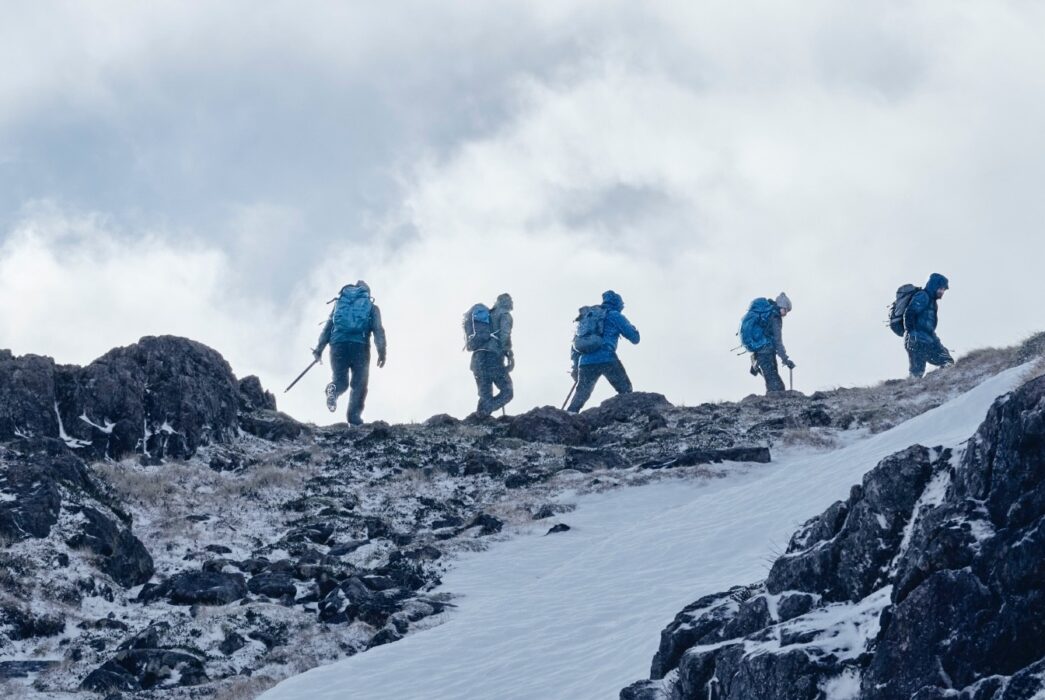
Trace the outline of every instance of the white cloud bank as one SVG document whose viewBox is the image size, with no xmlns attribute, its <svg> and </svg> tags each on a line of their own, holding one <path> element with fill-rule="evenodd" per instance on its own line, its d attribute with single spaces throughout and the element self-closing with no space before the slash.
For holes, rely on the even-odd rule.
<svg viewBox="0 0 1045 700">
<path fill-rule="evenodd" d="M 1045 98 L 1044 11 L 1027 3 L 888 5 L 866 10 L 818 2 L 801 7 L 667 3 L 645 7 L 575 4 L 558 16 L 540 4 L 518 18 L 517 34 L 534 37 L 573 21 L 579 46 L 547 74 L 505 72 L 513 105 L 494 129 L 485 128 L 447 149 L 437 142 L 401 170 L 402 202 L 353 227 L 367 233 L 325 247 L 314 271 L 287 299 L 259 301 L 243 278 L 242 256 L 220 243 L 186 245 L 159 224 L 151 235 L 99 217 L 74 215 L 52 206 L 27 208 L 0 251 L 0 333 L 17 352 L 48 352 L 62 361 L 85 362 L 112 346 L 152 333 L 186 334 L 221 349 L 240 375 L 255 372 L 276 392 L 306 363 L 328 300 L 344 282 L 367 278 L 384 313 L 390 346 L 388 367 L 373 370 L 367 418 L 422 419 L 436 412 L 468 413 L 474 405 L 474 388 L 461 347 L 460 314 L 473 303 L 509 290 L 516 300 L 517 396 L 513 411 L 562 400 L 568 389 L 568 348 L 574 311 L 611 287 L 623 295 L 644 342 L 620 351 L 638 389 L 661 391 L 678 403 L 737 397 L 759 388 L 742 359 L 729 354 L 739 317 L 752 297 L 787 290 L 797 306 L 785 325 L 785 338 L 797 363 L 796 388 L 809 390 L 904 375 L 907 362 L 900 343 L 882 323 L 895 287 L 939 270 L 953 279 L 941 309 L 941 337 L 958 352 L 1015 341 L 1039 327 L 1042 200 L 1037 190 L 1045 169 Z M 281 399 L 281 407 L 302 419 L 330 420 L 320 400 L 326 367 Z M 243 217 L 237 245 L 273 220 L 311 244 L 294 211 L 261 203 Z M 476 9 L 476 26 L 490 26 L 490 15 Z"/>
</svg>

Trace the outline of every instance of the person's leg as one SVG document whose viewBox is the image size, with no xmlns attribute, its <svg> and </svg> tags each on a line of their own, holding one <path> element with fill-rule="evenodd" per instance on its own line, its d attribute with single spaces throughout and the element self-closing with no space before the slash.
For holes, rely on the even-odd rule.
<svg viewBox="0 0 1045 700">
<path fill-rule="evenodd" d="M 578 368 L 578 380 L 575 392 L 572 400 L 567 410 L 571 413 L 578 413 L 583 407 L 590 397 L 598 380 L 602 374 L 606 364 L 597 364 L 595 365 L 583 365 Z"/>
<path fill-rule="evenodd" d="M 612 387 L 620 394 L 631 393 L 633 390 L 632 383 L 622 363 L 618 359 L 608 366 L 605 375 Z"/>
<path fill-rule="evenodd" d="M 493 384 L 489 375 L 488 368 L 485 357 L 491 353 L 479 352 L 474 354 L 472 366 L 473 374 L 475 379 L 478 393 L 478 400 L 476 413 L 482 416 L 489 415 L 491 411 L 489 407 L 492 396 Z"/>
<path fill-rule="evenodd" d="M 756 361 L 765 381 L 767 394 L 782 392 L 786 389 L 783 381 L 779 374 L 776 353 L 772 350 L 769 351 L 756 353 Z"/>
<path fill-rule="evenodd" d="M 492 397 L 488 404 L 489 412 L 493 413 L 507 405 L 513 399 L 514 395 L 513 383 L 509 373 L 503 363 L 503 358 L 495 356 L 493 365 L 489 374 L 491 380 L 498 390 L 498 394 Z"/>
<path fill-rule="evenodd" d="M 338 343 L 329 345 L 329 360 L 331 365 L 332 381 L 326 386 L 325 391 L 328 407 L 332 412 L 336 410 L 337 399 L 349 388 L 349 358 L 345 344 Z"/>
<path fill-rule="evenodd" d="M 905 345 L 909 358 L 909 368 L 910 376 L 914 378 L 919 378 L 923 377 L 926 369 L 926 358 L 920 343 L 915 339 L 909 336 L 905 341 Z"/>
<path fill-rule="evenodd" d="M 954 360 L 948 349 L 944 347 L 940 341 L 936 339 L 931 349 L 926 354 L 926 361 L 934 366 L 941 367 L 954 364 Z"/>
<path fill-rule="evenodd" d="M 348 423 L 355 425 L 362 424 L 362 416 L 368 391 L 368 383 L 370 360 L 369 346 L 358 343 L 353 343 L 350 361 L 351 374 L 350 385 L 351 390 L 348 411 Z"/>
</svg>

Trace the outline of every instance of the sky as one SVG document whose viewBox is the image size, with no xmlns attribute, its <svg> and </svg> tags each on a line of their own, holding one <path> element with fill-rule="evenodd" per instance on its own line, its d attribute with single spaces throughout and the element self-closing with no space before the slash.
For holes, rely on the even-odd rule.
<svg viewBox="0 0 1045 700">
<path fill-rule="evenodd" d="M 740 318 L 753 298 L 787 291 L 795 306 L 783 329 L 800 391 L 869 383 L 906 374 L 906 353 L 883 322 L 897 287 L 940 271 L 952 279 L 941 309 L 940 336 L 955 353 L 1016 342 L 1045 325 L 1039 308 L 1045 169 L 1045 5 L 1025 1 L 837 3 L 539 0 L 527 2 L 132 2 L 28 2 L 5 7 L 0 25 L 0 344 L 79 365 L 146 335 L 184 334 L 220 350 L 238 375 L 258 374 L 285 411 L 304 421 L 333 422 L 322 401 L 329 365 L 314 370 L 289 394 L 282 390 L 308 362 L 331 298 L 343 284 L 365 278 L 381 308 L 390 343 L 387 367 L 373 370 L 366 418 L 405 421 L 473 411 L 476 397 L 459 322 L 465 309 L 507 291 L 515 297 L 516 397 L 510 412 L 562 402 L 569 389 L 569 348 L 575 311 L 614 288 L 643 341 L 619 351 L 637 389 L 662 392 L 679 405 L 739 398 L 762 388 L 733 349 Z"/>
</svg>

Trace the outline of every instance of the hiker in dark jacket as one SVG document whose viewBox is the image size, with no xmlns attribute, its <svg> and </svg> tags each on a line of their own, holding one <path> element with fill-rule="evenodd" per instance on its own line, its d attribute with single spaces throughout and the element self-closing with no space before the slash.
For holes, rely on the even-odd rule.
<svg viewBox="0 0 1045 700">
<path fill-rule="evenodd" d="M 513 386 L 510 374 L 515 365 L 511 337 L 513 326 L 513 300 L 509 294 L 505 293 L 499 296 L 490 311 L 490 324 L 491 336 L 486 346 L 473 352 L 470 366 L 476 382 L 479 398 L 476 414 L 480 416 L 488 416 L 507 405 L 513 399 Z M 497 396 L 493 395 L 494 386 L 498 391 Z"/>
<path fill-rule="evenodd" d="M 936 332 L 938 321 L 938 303 L 949 287 L 949 280 L 941 274 L 933 273 L 924 289 L 915 294 L 904 313 L 905 347 L 908 353 L 910 364 L 910 373 L 912 377 L 923 377 L 928 363 L 939 367 L 955 363 L 947 348 L 943 346 Z"/>
<path fill-rule="evenodd" d="M 602 347 L 594 352 L 583 354 L 572 348 L 571 357 L 573 365 L 572 376 L 576 382 L 575 394 L 567 410 L 572 413 L 578 413 L 590 397 L 599 378 L 604 376 L 619 394 L 632 392 L 632 384 L 624 367 L 617 356 L 616 351 L 619 339 L 621 335 L 633 344 L 640 343 L 640 333 L 622 313 L 624 302 L 620 295 L 611 290 L 603 293 L 601 306 L 606 312 L 603 324 Z"/>
<path fill-rule="evenodd" d="M 326 388 L 327 407 L 332 412 L 336 411 L 338 398 L 347 390 L 351 389 L 347 415 L 348 424 L 360 426 L 368 389 L 370 358 L 370 342 L 372 337 L 378 353 L 377 367 L 384 367 L 386 358 L 386 337 L 379 309 L 370 296 L 370 288 L 362 279 L 354 285 L 348 285 L 342 289 L 332 312 L 320 335 L 317 346 L 313 352 L 315 359 L 320 360 L 324 349 L 329 343 L 332 381 Z M 339 306 L 348 303 L 349 313 L 339 312 Z"/>
<path fill-rule="evenodd" d="M 796 365 L 789 357 L 783 341 L 782 328 L 783 318 L 794 308 L 787 294 L 782 292 L 774 300 L 768 299 L 770 306 L 767 320 L 763 328 L 768 343 L 762 348 L 752 353 L 752 366 L 751 373 L 755 375 L 762 374 L 765 381 L 767 395 L 784 391 L 786 387 L 779 373 L 777 358 L 789 369 L 794 369 Z"/>
</svg>

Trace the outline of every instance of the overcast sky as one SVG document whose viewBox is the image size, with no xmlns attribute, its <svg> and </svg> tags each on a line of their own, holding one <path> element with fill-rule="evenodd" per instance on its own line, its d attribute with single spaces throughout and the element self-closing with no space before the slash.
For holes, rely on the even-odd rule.
<svg viewBox="0 0 1045 700">
<path fill-rule="evenodd" d="M 739 398 L 762 388 L 731 349 L 740 317 L 753 297 L 788 292 L 796 305 L 784 328 L 801 390 L 867 383 L 907 373 L 902 343 L 882 323 L 896 287 L 941 271 L 953 281 L 941 308 L 940 336 L 958 354 L 983 346 L 1010 344 L 1045 325 L 1040 307 L 1045 213 L 1045 5 L 1033 2 L 658 2 L 559 0 L 520 2 L 227 2 L 42 2 L 7 5 L 0 28 L 0 346 L 80 364 L 148 334 L 184 334 L 218 348 L 240 376 L 256 372 L 294 417 L 329 423 L 322 396 L 328 366 L 317 369 L 286 397 L 279 392 L 307 364 L 330 298 L 345 282 L 367 279 L 384 314 L 390 347 L 387 367 L 372 372 L 367 418 L 401 421 L 474 410 L 475 389 L 461 345 L 460 316 L 473 303 L 510 291 L 516 300 L 516 411 L 562 402 L 569 387 L 569 346 L 576 309 L 611 288 L 620 293 L 644 340 L 619 352 L 638 389 L 663 392 L 676 404 Z"/>
</svg>

